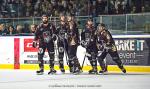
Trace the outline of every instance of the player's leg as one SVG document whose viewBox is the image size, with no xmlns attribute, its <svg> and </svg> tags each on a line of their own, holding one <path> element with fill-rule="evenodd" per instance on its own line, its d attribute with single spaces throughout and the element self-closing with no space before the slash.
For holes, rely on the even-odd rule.
<svg viewBox="0 0 150 89">
<path fill-rule="evenodd" d="M 72 47 L 70 46 L 68 46 L 68 57 L 69 59 L 68 60 L 70 72 L 73 73 L 74 69 L 74 60 L 73 59 L 74 55 L 72 53 Z"/>
<path fill-rule="evenodd" d="M 73 53 L 71 53 L 73 57 L 72 60 L 73 58 L 74 64 L 74 74 L 78 74 L 82 72 L 81 69 L 81 67 L 78 59 L 76 55 L 77 49 L 77 45 L 73 45 L 72 47 L 72 51 L 71 52 Z"/>
<path fill-rule="evenodd" d="M 63 62 L 64 54 L 64 46 L 62 42 L 58 42 L 58 50 L 59 56 L 58 54 L 59 61 L 59 65 L 61 72 L 65 73 L 63 72 L 65 72 L 64 67 L 64 60 Z"/>
<path fill-rule="evenodd" d="M 126 73 L 126 69 L 125 69 L 121 60 L 119 57 L 118 53 L 116 52 L 118 51 L 110 51 L 109 53 L 111 56 L 113 60 L 114 61 L 115 61 L 118 66 L 122 71 L 124 73 Z"/>
<path fill-rule="evenodd" d="M 54 43 L 52 41 L 51 43 L 47 45 L 47 48 L 50 59 L 49 60 L 50 72 L 49 70 L 48 74 L 52 74 L 56 73 L 56 70 L 54 68 L 54 53 L 55 55 L 54 48 Z"/>
<path fill-rule="evenodd" d="M 45 51 L 45 47 L 43 46 L 39 46 L 38 51 L 38 60 L 39 68 L 41 68 L 37 71 L 35 72 L 38 74 L 43 74 L 44 70 L 44 62 L 43 58 Z"/>
<path fill-rule="evenodd" d="M 87 57 L 89 58 L 88 59 L 92 67 L 92 68 L 93 69 L 89 70 L 89 74 L 97 74 L 97 66 L 96 53 L 94 52 L 90 52 L 90 50 L 86 51 L 90 54 L 92 55 Z"/>
<path fill-rule="evenodd" d="M 97 58 L 99 65 L 100 63 L 101 70 L 98 72 L 101 73 L 107 72 L 107 65 L 105 61 L 104 62 L 104 58 L 107 56 L 107 52 L 105 51 L 101 52 L 103 53 L 98 53 Z"/>
</svg>

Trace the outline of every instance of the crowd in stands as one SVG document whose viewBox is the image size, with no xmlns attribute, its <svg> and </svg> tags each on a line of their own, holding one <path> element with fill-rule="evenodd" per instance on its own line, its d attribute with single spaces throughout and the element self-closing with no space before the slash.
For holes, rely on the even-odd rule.
<svg viewBox="0 0 150 89">
<path fill-rule="evenodd" d="M 34 24 L 30 25 L 26 24 L 24 26 L 20 25 L 19 24 L 15 26 L 15 27 L 11 25 L 7 26 L 4 24 L 0 24 L 0 35 L 4 36 L 9 35 L 15 35 L 13 36 L 18 35 L 34 35 L 34 34 L 36 30 L 36 26 L 38 26 Z"/>
<path fill-rule="evenodd" d="M 106 14 L 119 14 L 134 13 L 149 12 L 150 10 L 150 6 L 149 8 L 150 2 L 149 0 L 0 0 L 0 18 L 6 17 L 24 17 L 41 16 L 43 13 L 46 14 L 54 16 L 59 16 L 59 13 L 71 13 L 77 16 L 79 15 L 81 16 L 94 15 L 96 16 Z"/>
<path fill-rule="evenodd" d="M 150 12 L 150 0 L 0 0 L 0 18 L 13 18 L 32 17 L 39 17 L 43 15 L 41 14 L 46 14 L 50 16 L 59 16 L 60 13 L 70 13 L 76 16 L 89 16 L 93 15 L 94 16 L 103 15 L 120 14 L 137 13 L 141 13 Z M 34 24 L 30 25 L 28 24 L 24 24 L 24 26 L 23 26 L 19 24 L 14 26 L 12 25 L 6 25 L 6 23 L 1 23 L 0 21 L 0 35 L 14 35 L 24 33 L 31 33 L 31 35 L 35 32 L 36 28 L 36 25 Z"/>
</svg>

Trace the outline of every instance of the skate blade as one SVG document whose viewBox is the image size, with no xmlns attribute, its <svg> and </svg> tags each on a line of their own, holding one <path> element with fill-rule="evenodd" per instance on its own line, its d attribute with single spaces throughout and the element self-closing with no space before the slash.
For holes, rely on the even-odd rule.
<svg viewBox="0 0 150 89">
<path fill-rule="evenodd" d="M 48 73 L 48 75 L 56 75 L 56 73 Z"/>
<path fill-rule="evenodd" d="M 82 73 L 78 72 L 77 73 L 73 73 L 74 75 L 78 75 Z"/>
<path fill-rule="evenodd" d="M 100 75 L 108 75 L 110 73 L 107 72 L 103 72 L 105 73 L 97 73 Z"/>
<path fill-rule="evenodd" d="M 38 75 L 43 75 L 45 73 L 41 72 L 43 73 L 35 73 Z"/>
<path fill-rule="evenodd" d="M 91 75 L 97 75 L 99 73 L 95 72 L 97 73 L 88 73 Z"/>
<path fill-rule="evenodd" d="M 65 72 L 61 72 L 61 74 L 65 74 Z"/>
</svg>

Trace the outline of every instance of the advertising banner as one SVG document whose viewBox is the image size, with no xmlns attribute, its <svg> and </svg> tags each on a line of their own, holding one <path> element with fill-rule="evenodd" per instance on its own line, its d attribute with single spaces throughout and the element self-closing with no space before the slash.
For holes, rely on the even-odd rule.
<svg viewBox="0 0 150 89">
<path fill-rule="evenodd" d="M 115 42 L 118 52 L 120 58 L 125 65 L 150 65 L 150 38 L 142 38 L 138 37 L 140 38 L 136 37 L 138 38 L 115 38 Z M 110 64 L 115 64 L 112 60 L 109 54 L 107 57 L 107 63 Z"/>
<path fill-rule="evenodd" d="M 23 36 L 21 37 L 0 37 L 0 43 L 1 41 L 0 48 L 0 63 L 3 64 L 14 64 L 16 69 L 18 69 L 20 64 L 37 64 L 38 58 L 37 51 L 38 53 L 38 48 L 33 48 L 32 46 L 33 36 Z M 139 36 L 118 36 L 113 36 L 115 40 L 115 44 L 116 44 L 119 56 L 122 61 L 125 65 L 143 65 L 145 66 L 150 65 L 150 36 L 143 36 L 145 37 Z M 77 56 L 78 58 L 80 63 L 82 63 L 85 55 L 85 48 L 79 46 L 77 50 Z M 55 42 L 55 64 L 58 65 L 58 48 Z M 115 65 L 113 64 L 115 64 L 109 54 L 108 54 L 106 58 L 107 64 Z M 49 57 L 47 52 L 46 50 L 44 57 L 45 64 L 48 64 L 49 62 Z M 64 62 L 66 66 L 67 64 L 66 60 L 68 60 L 68 57 L 67 59 L 65 54 L 64 57 Z M 85 65 L 90 65 L 88 60 L 86 57 Z"/>
</svg>

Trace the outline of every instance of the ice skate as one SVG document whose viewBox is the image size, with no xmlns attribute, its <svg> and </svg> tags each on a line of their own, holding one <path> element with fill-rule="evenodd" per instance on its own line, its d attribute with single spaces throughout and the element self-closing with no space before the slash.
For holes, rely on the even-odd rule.
<svg viewBox="0 0 150 89">
<path fill-rule="evenodd" d="M 57 71 L 53 69 L 51 69 L 48 73 L 48 75 L 52 74 L 56 74 Z"/>
<path fill-rule="evenodd" d="M 126 73 L 126 69 L 123 67 L 124 68 L 120 68 L 123 73 Z"/>
<path fill-rule="evenodd" d="M 36 71 L 37 75 L 43 75 L 44 74 L 44 70 L 43 69 L 39 69 L 41 70 Z"/>
<path fill-rule="evenodd" d="M 89 74 L 98 74 L 97 71 L 97 69 L 91 69 L 93 70 L 89 70 Z"/>
<path fill-rule="evenodd" d="M 105 74 L 109 72 L 106 70 L 101 70 L 100 69 L 99 74 Z"/>
<path fill-rule="evenodd" d="M 63 68 L 61 68 L 60 71 L 64 74 L 65 73 L 65 69 Z"/>
<path fill-rule="evenodd" d="M 73 74 L 77 75 L 78 74 L 82 73 L 83 71 L 81 69 L 77 68 L 73 71 Z"/>
</svg>

